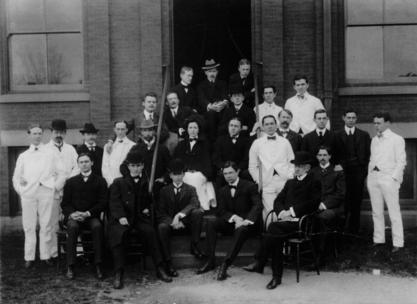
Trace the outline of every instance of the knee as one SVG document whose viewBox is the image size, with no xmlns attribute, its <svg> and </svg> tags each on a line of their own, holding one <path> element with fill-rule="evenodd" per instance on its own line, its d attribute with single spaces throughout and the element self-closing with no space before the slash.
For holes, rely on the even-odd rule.
<svg viewBox="0 0 417 304">
<path fill-rule="evenodd" d="M 100 221 L 96 219 L 97 220 L 92 221 L 91 224 L 91 231 L 98 232 L 102 230 L 102 225 Z"/>
<path fill-rule="evenodd" d="M 191 217 L 194 218 L 198 218 L 203 217 L 204 213 L 203 209 L 199 208 L 195 208 L 197 209 L 193 209 L 190 214 Z"/>
</svg>

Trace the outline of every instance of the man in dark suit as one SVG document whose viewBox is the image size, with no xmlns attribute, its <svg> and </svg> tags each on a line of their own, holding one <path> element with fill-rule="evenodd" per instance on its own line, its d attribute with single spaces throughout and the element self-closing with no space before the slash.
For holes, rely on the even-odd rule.
<svg viewBox="0 0 417 304">
<path fill-rule="evenodd" d="M 67 271 L 66 276 L 70 279 L 74 279 L 74 267 L 76 260 L 76 248 L 77 238 L 80 232 L 85 229 L 90 229 L 92 237 L 94 253 L 94 261 L 96 268 L 96 275 L 99 280 L 103 278 L 101 267 L 102 259 L 103 237 L 103 228 L 100 219 L 100 213 L 105 210 L 107 201 L 107 184 L 104 178 L 91 172 L 93 163 L 91 154 L 85 153 L 81 153 L 78 157 L 77 161 L 81 173 L 67 180 L 64 187 L 63 198 L 61 205 L 65 223 L 67 227 L 67 244 L 66 248 L 67 256 Z"/>
<path fill-rule="evenodd" d="M 347 109 L 343 116 L 344 124 L 344 128 L 336 133 L 340 154 L 339 152 L 340 161 L 346 177 L 346 198 L 345 209 L 347 230 L 352 233 L 358 234 L 360 226 L 360 217 L 361 205 L 363 197 L 364 188 L 364 184 L 367 174 L 368 165 L 370 156 L 370 137 L 368 133 L 356 127 L 357 117 L 356 111 L 352 109 Z"/>
<path fill-rule="evenodd" d="M 200 83 L 197 88 L 198 95 L 199 113 L 205 116 L 208 130 L 208 136 L 210 140 L 215 140 L 217 133 L 217 128 L 222 116 L 222 111 L 228 106 L 227 93 L 227 86 L 225 82 L 217 79 L 219 64 L 212 59 L 210 60 L 206 60 L 205 64 L 202 68 L 205 73 L 207 78 Z"/>
<path fill-rule="evenodd" d="M 322 233 L 320 240 L 319 253 L 319 259 L 320 263 L 324 264 L 325 242 L 326 238 L 324 234 L 326 232 L 335 229 L 344 216 L 345 188 L 345 177 L 342 171 L 335 171 L 334 166 L 330 164 L 331 152 L 329 148 L 321 145 L 316 156 L 320 165 L 312 169 L 312 173 L 316 179 L 320 181 L 322 186 L 321 197 L 321 201 L 318 208 L 318 212 L 316 216 L 320 225 L 320 230 Z"/>
<path fill-rule="evenodd" d="M 215 268 L 215 254 L 217 234 L 220 231 L 224 233 L 233 234 L 234 238 L 226 257 L 221 266 L 217 275 L 217 280 L 225 280 L 227 277 L 227 268 L 231 265 L 241 249 L 244 243 L 251 234 L 255 235 L 257 231 L 257 224 L 263 208 L 260 195 L 258 192 L 256 184 L 239 178 L 239 169 L 236 163 L 227 161 L 224 165 L 223 172 L 227 184 L 219 190 L 218 197 L 218 210 L 217 217 L 208 220 L 206 228 L 208 255 L 208 260 L 204 266 L 197 271 L 197 273 L 204 273 Z"/>
<path fill-rule="evenodd" d="M 254 96 L 255 92 L 253 75 L 251 73 L 251 64 L 249 60 L 244 58 L 239 61 L 238 66 L 238 73 L 232 74 L 229 79 L 229 88 L 234 87 L 240 87 L 244 95 L 244 103 L 252 110 L 254 106 Z"/>
<path fill-rule="evenodd" d="M 302 140 L 301 149 L 303 151 L 307 151 L 312 155 L 316 155 L 319 147 L 321 146 L 325 146 L 329 147 L 332 151 L 333 155 L 332 156 L 331 163 L 336 166 L 335 169 L 338 170 L 342 170 L 339 161 L 339 154 L 337 142 L 335 133 L 327 129 L 326 126 L 328 122 L 328 118 L 327 113 L 324 109 L 318 109 L 314 114 L 314 120 L 316 124 L 316 129 L 305 135 Z M 313 165 L 317 167 L 318 163 L 316 159 Z"/>
<path fill-rule="evenodd" d="M 78 146 L 76 150 L 79 156 L 82 153 L 89 153 L 91 156 L 93 162 L 92 171 L 95 175 L 102 176 L 102 172 L 101 167 L 102 169 L 103 148 L 97 146 L 96 142 L 97 134 L 99 130 L 95 128 L 94 124 L 90 123 L 85 123 L 84 128 L 79 131 L 83 136 L 84 140 L 83 144 Z"/>
<path fill-rule="evenodd" d="M 171 91 L 176 92 L 180 101 L 180 104 L 185 107 L 189 107 L 195 111 L 197 111 L 198 107 L 197 93 L 191 86 L 192 81 L 193 77 L 193 68 L 186 66 L 182 66 L 180 73 L 180 79 L 181 79 L 180 83 L 172 88 Z"/>
<path fill-rule="evenodd" d="M 320 181 L 316 180 L 313 175 L 310 173 L 312 158 L 308 152 L 302 151 L 295 153 L 295 159 L 292 161 L 295 166 L 295 178 L 287 181 L 284 187 L 275 200 L 273 209 L 279 220 L 270 224 L 264 237 L 261 243 L 261 247 L 257 255 L 258 259 L 256 263 L 250 265 L 244 269 L 251 272 L 257 272 L 262 273 L 265 265 L 269 256 L 272 255 L 272 269 L 273 279 L 267 284 L 267 289 L 273 289 L 281 284 L 283 269 L 283 246 L 285 240 L 298 230 L 299 220 L 304 215 L 314 212 L 318 208 L 321 198 L 321 186 Z"/>
<path fill-rule="evenodd" d="M 109 211 L 109 244 L 112 251 L 115 273 L 114 288 L 119 289 L 123 287 L 123 278 L 126 252 L 126 248 L 129 240 L 129 236 L 132 231 L 137 231 L 140 238 L 147 252 L 151 256 L 156 272 L 156 277 L 165 282 L 171 282 L 172 278 L 165 272 L 163 261 L 158 242 L 157 234 L 151 222 L 150 196 L 148 192 L 148 182 L 143 173 L 144 167 L 144 160 L 141 154 L 135 151 L 127 153 L 125 161 L 128 169 L 128 173 L 122 177 L 115 179 L 110 188 Z"/>
<path fill-rule="evenodd" d="M 173 276 L 177 276 L 177 271 L 173 268 L 171 255 L 170 244 L 171 234 L 173 230 L 179 230 L 185 228 L 189 229 L 191 233 L 190 253 L 200 259 L 204 256 L 198 246 L 200 238 L 202 218 L 204 213 L 200 206 L 195 188 L 183 182 L 184 172 L 184 165 L 181 160 L 174 159 L 170 164 L 169 168 L 170 172 L 170 176 L 172 183 L 166 186 L 161 189 L 156 210 L 156 217 L 159 237 L 161 242 L 162 251 L 167 264 L 168 273 Z"/>
<path fill-rule="evenodd" d="M 277 133 L 278 135 L 283 137 L 287 139 L 290 143 L 292 147 L 294 153 L 298 151 L 300 151 L 301 147 L 302 139 L 301 135 L 291 130 L 289 127 L 292 121 L 293 116 L 291 111 L 286 109 L 284 109 L 278 114 L 279 126 Z"/>
<path fill-rule="evenodd" d="M 227 161 L 232 161 L 236 163 L 239 169 L 240 175 L 248 176 L 249 175 L 247 171 L 248 167 L 250 142 L 248 138 L 240 135 L 242 123 L 239 118 L 235 117 L 229 120 L 228 125 L 228 135 L 219 136 L 215 143 L 212 160 L 217 172 L 216 183 L 218 187 L 224 185 L 224 178 L 222 169 Z"/>
<path fill-rule="evenodd" d="M 222 135 L 227 134 L 228 124 L 231 118 L 236 117 L 240 119 L 242 124 L 241 129 L 241 135 L 248 137 L 251 130 L 256 120 L 256 117 L 254 112 L 250 107 L 243 103 L 244 101 L 244 97 L 243 92 L 241 87 L 237 86 L 235 87 L 230 87 L 229 92 L 232 105 L 231 105 L 223 110 L 222 117 L 218 127 L 218 135 Z"/>
</svg>

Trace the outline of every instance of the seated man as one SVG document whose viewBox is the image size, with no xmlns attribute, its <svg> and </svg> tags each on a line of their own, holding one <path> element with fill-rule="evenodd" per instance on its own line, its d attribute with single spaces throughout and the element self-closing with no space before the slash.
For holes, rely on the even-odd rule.
<svg viewBox="0 0 417 304">
<path fill-rule="evenodd" d="M 334 171 L 334 165 L 330 165 L 331 153 L 330 148 L 321 145 L 316 156 L 319 163 L 319 166 L 312 169 L 312 173 L 316 179 L 321 181 L 322 189 L 321 200 L 316 217 L 320 220 L 320 226 L 321 232 L 325 232 L 335 228 L 338 223 L 338 221 L 344 214 L 345 186 L 345 179 L 343 171 Z M 322 264 L 323 262 L 323 257 L 325 246 L 325 237 L 321 237 L 319 251 L 319 259 Z"/>
<path fill-rule="evenodd" d="M 96 275 L 98 279 L 102 279 L 103 275 L 101 270 L 103 241 L 103 228 L 100 219 L 100 213 L 106 208 L 107 200 L 107 184 L 104 178 L 91 172 L 93 164 L 90 154 L 82 153 L 78 156 L 78 165 L 81 173 L 67 180 L 64 187 L 63 198 L 61 205 L 64 217 L 64 221 L 67 226 L 67 243 L 66 247 L 67 257 L 67 271 L 66 276 L 70 279 L 74 279 L 74 267 L 76 260 L 76 248 L 77 238 L 82 229 L 91 229 L 94 252 L 94 262 L 96 266 Z"/>
<path fill-rule="evenodd" d="M 125 160 L 128 170 L 128 174 L 116 179 L 110 188 L 109 211 L 109 244 L 111 248 L 113 257 L 115 273 L 114 288 L 119 289 L 123 287 L 123 275 L 125 262 L 126 248 L 129 238 L 129 233 L 136 230 L 143 241 L 147 253 L 151 256 L 155 268 L 157 278 L 165 282 L 171 282 L 172 278 L 166 274 L 164 269 L 156 232 L 151 223 L 150 210 L 150 199 L 148 191 L 148 182 L 144 175 L 144 163 L 143 156 L 137 152 L 129 152 Z"/>
<path fill-rule="evenodd" d="M 257 226 L 256 224 L 260 217 L 262 209 L 262 204 L 260 196 L 254 183 L 239 178 L 239 169 L 236 163 L 227 161 L 224 165 L 223 172 L 227 184 L 219 190 L 218 211 L 218 217 L 211 219 L 207 222 L 206 230 L 208 254 L 208 262 L 196 273 L 204 273 L 215 268 L 215 256 L 217 233 L 219 231 L 233 234 L 234 238 L 226 257 L 221 266 L 217 275 L 217 280 L 225 280 L 227 277 L 227 268 L 231 265 L 241 249 L 244 243 L 250 234 L 256 234 Z"/>
<path fill-rule="evenodd" d="M 199 259 L 204 257 L 198 246 L 201 230 L 201 225 L 204 212 L 200 207 L 195 188 L 183 182 L 184 172 L 184 165 L 181 160 L 174 159 L 170 164 L 169 168 L 170 172 L 170 176 L 172 183 L 162 188 L 160 192 L 158 204 L 156 210 L 156 218 L 158 226 L 158 231 L 162 247 L 162 251 L 167 264 L 168 273 L 173 276 L 177 276 L 177 273 L 172 264 L 170 245 L 170 239 L 172 230 L 178 230 L 186 227 L 191 230 L 191 237 L 190 252 Z"/>
<path fill-rule="evenodd" d="M 321 183 L 314 178 L 313 174 L 309 173 L 311 167 L 312 159 L 307 151 L 296 152 L 293 162 L 295 166 L 295 178 L 287 181 L 284 187 L 275 200 L 273 210 L 278 216 L 278 221 L 270 223 L 266 234 L 261 243 L 261 247 L 257 254 L 258 259 L 255 263 L 244 268 L 246 271 L 262 273 L 269 256 L 272 255 L 272 269 L 273 279 L 267 284 L 267 289 L 273 289 L 280 285 L 283 271 L 283 251 L 284 241 L 290 236 L 298 230 L 299 220 L 302 216 L 313 212 L 317 209 L 321 199 Z"/>
</svg>

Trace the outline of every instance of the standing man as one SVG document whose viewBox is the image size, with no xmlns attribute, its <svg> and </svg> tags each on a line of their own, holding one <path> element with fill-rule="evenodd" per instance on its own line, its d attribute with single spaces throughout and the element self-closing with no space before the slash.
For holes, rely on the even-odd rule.
<svg viewBox="0 0 417 304">
<path fill-rule="evenodd" d="M 63 199 L 61 205 L 64 216 L 64 222 L 67 227 L 67 245 L 66 249 L 67 255 L 67 271 L 66 275 L 68 279 L 74 279 L 74 267 L 76 260 L 76 248 L 77 238 L 81 230 L 88 229 L 91 231 L 94 253 L 94 262 L 96 270 L 96 275 L 98 279 L 102 279 L 103 275 L 101 270 L 103 243 L 103 228 L 100 219 L 100 213 L 106 209 L 107 201 L 107 184 L 104 178 L 95 174 L 92 170 L 93 163 L 91 154 L 85 153 L 81 153 L 78 157 L 78 165 L 81 173 L 67 180 L 64 189 Z"/>
<path fill-rule="evenodd" d="M 296 95 L 288 99 L 285 104 L 284 108 L 290 110 L 294 115 L 292 123 L 290 126 L 291 129 L 297 133 L 306 134 L 314 130 L 316 126 L 314 122 L 314 113 L 320 109 L 324 109 L 322 102 L 317 98 L 311 95 L 307 91 L 309 85 L 308 78 L 304 75 L 295 75 L 293 81 L 293 87 L 296 92 Z M 328 123 L 327 127 L 329 128 L 330 124 Z"/>
<path fill-rule="evenodd" d="M 104 148 L 103 158 L 102 165 L 102 175 L 106 180 L 109 187 L 115 178 L 121 177 L 120 166 L 123 162 L 129 150 L 136 144 L 126 136 L 128 129 L 128 125 L 126 121 L 119 120 L 114 122 L 114 132 L 116 136 L 114 143 L 107 143 Z M 111 144 L 111 148 L 107 147 Z"/>
<path fill-rule="evenodd" d="M 37 223 L 39 220 L 39 243 L 40 259 L 51 265 L 52 249 L 56 247 L 55 231 L 54 204 L 54 193 L 61 191 L 64 186 L 65 181 L 65 177 L 63 165 L 59 159 L 51 150 L 44 147 L 41 143 L 43 132 L 42 127 L 38 124 L 31 124 L 28 129 L 29 138 L 31 143 L 30 147 L 24 152 L 18 156 L 13 176 L 13 184 L 14 188 L 21 198 L 22 212 L 22 221 L 25 237 L 24 253 L 25 267 L 28 268 L 32 266 L 35 259 L 37 238 L 36 233 Z"/>
<path fill-rule="evenodd" d="M 97 134 L 99 130 L 95 128 L 94 124 L 90 123 L 85 123 L 84 128 L 79 131 L 83 136 L 84 140 L 83 144 L 77 147 L 77 152 L 79 156 L 82 153 L 88 153 L 91 155 L 91 159 L 93 163 L 92 167 L 92 171 L 95 175 L 102 176 L 101 170 L 102 166 L 103 148 L 96 145 Z"/>
<path fill-rule="evenodd" d="M 286 109 L 283 109 L 278 115 L 279 127 L 277 131 L 278 135 L 279 135 L 287 139 L 290 143 L 293 149 L 294 153 L 301 150 L 302 138 L 299 134 L 291 130 L 289 127 L 292 121 L 293 116 L 291 111 Z"/>
<path fill-rule="evenodd" d="M 254 106 L 254 93 L 255 93 L 253 76 L 251 73 L 251 64 L 249 60 L 244 58 L 239 61 L 238 66 L 238 73 L 232 74 L 229 79 L 229 88 L 234 87 L 239 87 L 244 95 L 244 102 L 251 110 Z"/>
<path fill-rule="evenodd" d="M 294 167 L 290 162 L 294 159 L 294 154 L 291 146 L 288 140 L 282 137 L 277 135 L 277 122 L 274 116 L 268 115 L 263 117 L 262 122 L 263 128 L 266 135 L 255 140 L 252 145 L 249 152 L 249 171 L 254 181 L 258 184 L 262 181 L 263 216 L 264 220 L 268 212 L 272 210 L 274 200 L 283 188 L 287 180 L 293 177 Z M 261 166 L 262 177 L 259 176 L 259 166 Z"/>
<path fill-rule="evenodd" d="M 217 127 L 222 115 L 224 108 L 228 105 L 227 94 L 227 86 L 225 82 L 217 79 L 218 73 L 218 68 L 220 64 L 215 62 L 213 58 L 205 61 L 205 66 L 201 67 L 206 75 L 206 79 L 201 82 L 197 87 L 199 108 L 199 113 L 204 115 L 207 123 L 209 139 L 214 141 L 217 134 Z"/>
<path fill-rule="evenodd" d="M 340 162 L 343 168 L 346 179 L 346 201 L 345 205 L 346 227 L 349 232 L 355 234 L 359 233 L 360 223 L 360 215 L 364 189 L 365 180 L 367 175 L 370 152 L 370 137 L 368 133 L 356 127 L 357 117 L 357 112 L 353 109 L 348 109 L 343 113 L 344 128 L 336 133 L 336 136 L 339 148 L 339 154 Z"/>
<path fill-rule="evenodd" d="M 272 85 L 269 85 L 264 87 L 263 92 L 264 102 L 259 105 L 259 121 L 262 121 L 263 117 L 268 116 L 266 115 L 270 115 L 274 116 L 278 121 L 278 114 L 282 111 L 282 107 L 278 106 L 275 102 L 276 94 L 277 96 L 277 91 L 276 87 Z M 256 114 L 256 108 L 255 106 L 254 111 Z"/>
<path fill-rule="evenodd" d="M 393 247 L 392 252 L 396 254 L 404 245 L 403 227 L 399 202 L 399 189 L 403 179 L 403 173 L 406 163 L 405 142 L 402 137 L 391 131 L 390 126 L 392 120 L 389 113 L 378 113 L 374 115 L 373 121 L 377 134 L 371 141 L 371 154 L 368 169 L 368 177 L 367 184 L 372 206 L 372 212 L 374 227 L 373 241 L 375 245 L 381 245 L 385 243 L 384 201 L 387 206 L 389 216 L 391 223 Z"/>
<path fill-rule="evenodd" d="M 181 79 L 180 83 L 172 88 L 171 91 L 176 92 L 182 106 L 189 107 L 195 111 L 197 111 L 198 107 L 197 94 L 195 90 L 191 86 L 192 81 L 193 77 L 193 68 L 186 66 L 182 66 L 180 73 L 180 79 Z"/>
<path fill-rule="evenodd" d="M 78 155 L 75 149 L 72 145 L 68 144 L 64 141 L 66 134 L 67 128 L 66 121 L 61 119 L 56 119 L 51 122 L 52 137 L 49 143 L 46 144 L 45 147 L 51 150 L 60 160 L 64 168 L 65 180 L 80 173 L 77 163 L 77 159 Z M 57 232 L 59 228 L 59 220 L 61 212 L 61 205 L 63 194 L 63 188 L 59 191 L 55 191 L 54 198 L 54 203 L 53 218 L 55 230 L 53 231 Z M 57 257 L 57 237 L 56 233 L 53 233 L 53 243 L 55 244 L 52 248 L 51 257 Z"/>
</svg>

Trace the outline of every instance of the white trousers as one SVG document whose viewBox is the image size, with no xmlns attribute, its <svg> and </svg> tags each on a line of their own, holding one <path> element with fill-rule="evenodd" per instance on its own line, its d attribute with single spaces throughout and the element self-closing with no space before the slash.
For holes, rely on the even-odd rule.
<svg viewBox="0 0 417 304">
<path fill-rule="evenodd" d="M 52 246 L 56 246 L 56 236 L 53 218 L 54 206 L 54 190 L 40 185 L 35 194 L 31 197 L 21 197 L 22 209 L 22 222 L 25 235 L 24 254 L 24 259 L 27 261 L 34 261 L 36 252 L 36 241 L 37 243 L 36 231 L 37 223 L 39 217 L 39 227 L 40 225 L 39 237 L 40 259 L 45 260 L 51 258 L 51 250 Z"/>
<path fill-rule="evenodd" d="M 195 187 L 200 204 L 201 207 L 205 210 L 210 210 L 210 201 L 216 198 L 214 188 L 212 182 L 207 181 L 207 179 L 202 173 L 197 171 L 198 172 L 186 172 L 184 176 L 183 181 L 184 182 Z"/>
<path fill-rule="evenodd" d="M 372 214 L 374 227 L 373 242 L 376 243 L 385 243 L 385 230 L 384 207 L 384 201 L 386 203 L 391 224 L 393 246 L 400 247 L 404 246 L 403 226 L 399 202 L 399 193 L 400 183 L 396 181 L 389 175 L 374 171 L 368 175 L 367 184 L 372 206 Z"/>
<path fill-rule="evenodd" d="M 267 215 L 273 208 L 275 199 L 284 187 L 286 180 L 277 175 L 274 175 L 269 183 L 263 187 L 262 195 L 263 207 L 263 220 L 265 221 Z M 268 224 L 272 221 L 273 221 L 273 217 L 269 217 Z"/>
</svg>

